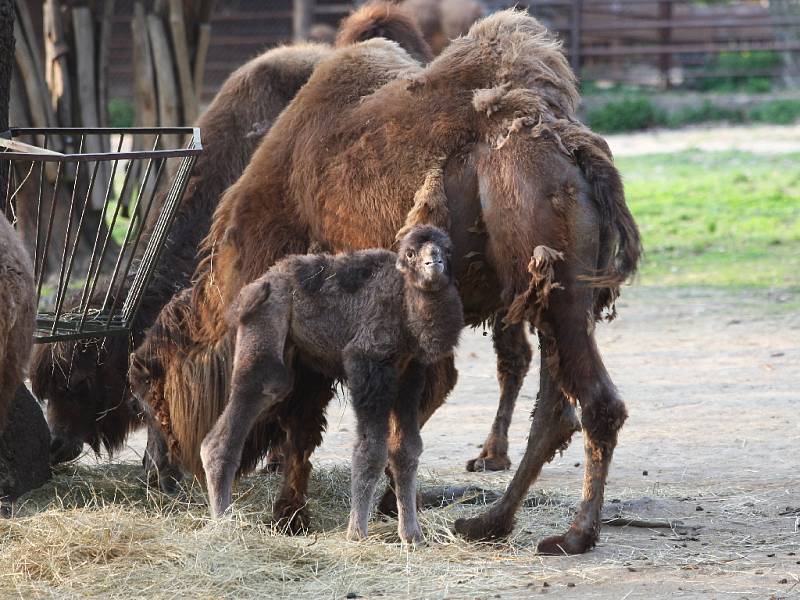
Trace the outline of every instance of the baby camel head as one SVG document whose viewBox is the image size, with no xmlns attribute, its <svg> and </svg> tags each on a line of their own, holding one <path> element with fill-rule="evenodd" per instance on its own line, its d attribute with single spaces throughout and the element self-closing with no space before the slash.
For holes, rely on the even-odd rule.
<svg viewBox="0 0 800 600">
<path fill-rule="evenodd" d="M 435 227 L 426 225 L 413 227 L 400 241 L 396 266 L 411 284 L 420 289 L 427 291 L 438 291 L 451 283 L 451 268 L 452 242 L 446 233 Z"/>
</svg>

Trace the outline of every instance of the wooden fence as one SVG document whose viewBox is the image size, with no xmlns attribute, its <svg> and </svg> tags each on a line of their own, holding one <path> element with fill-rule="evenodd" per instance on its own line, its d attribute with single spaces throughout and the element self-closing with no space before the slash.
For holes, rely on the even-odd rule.
<svg viewBox="0 0 800 600">
<path fill-rule="evenodd" d="M 800 0 L 741 0 L 697 2 L 686 0 L 536 0 L 529 2 L 514 2 L 506 0 L 483 0 L 491 11 L 513 5 L 526 7 L 564 40 L 566 54 L 583 80 L 665 87 L 692 86 L 705 79 L 762 77 L 777 83 L 800 84 Z M 208 100 L 232 70 L 265 48 L 292 40 L 295 14 L 293 0 L 218 0 L 214 14 L 203 96 Z M 130 24 L 133 0 L 116 0 L 113 34 L 109 60 L 109 84 L 112 96 L 130 99 L 133 78 Z M 334 25 L 358 3 L 339 0 L 317 0 L 310 21 Z M 720 60 L 720 57 L 752 56 L 763 55 L 767 60 Z M 41 0 L 29 0 L 35 20 L 41 13 Z"/>
</svg>

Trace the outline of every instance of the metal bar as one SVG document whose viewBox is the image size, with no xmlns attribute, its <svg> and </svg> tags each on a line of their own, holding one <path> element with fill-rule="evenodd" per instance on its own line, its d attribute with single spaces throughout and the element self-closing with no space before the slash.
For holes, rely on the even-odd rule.
<svg viewBox="0 0 800 600">
<path fill-rule="evenodd" d="M 40 247 L 41 241 L 41 219 L 43 192 L 45 164 L 43 162 L 39 164 L 39 184 L 37 194 L 36 223 L 36 241 L 34 251 L 34 274 L 38 277 L 40 266 L 41 251 Z"/>
<path fill-rule="evenodd" d="M 733 19 L 717 19 L 712 21 L 692 19 L 664 19 L 654 18 L 626 21 L 610 21 L 595 25 L 587 23 L 582 26 L 584 32 L 634 31 L 641 30 L 656 30 L 666 27 L 677 29 L 710 29 L 714 30 L 725 29 L 752 28 L 771 28 L 777 26 L 788 26 L 800 24 L 800 17 L 795 17 L 759 19 L 752 19 L 748 17 Z M 570 24 L 568 20 L 566 23 L 550 24 L 549 29 L 556 31 L 569 32 Z M 614 17 L 624 19 L 629 17 L 624 13 L 620 13 Z M 584 2 L 584 14 L 589 12 Z M 208 63 L 210 67 L 215 63 Z"/>
<path fill-rule="evenodd" d="M 107 309 L 109 299 L 118 275 L 120 266 L 124 257 L 133 224 L 133 219 L 131 219 L 128 225 L 127 231 L 115 263 L 113 272 L 111 276 L 106 294 L 103 301 L 102 310 Z M 115 212 L 109 232 L 109 237 L 112 232 L 122 205 L 122 199 L 124 196 L 132 170 L 133 161 L 129 161 L 126 170 L 125 176 L 121 190 L 117 198 L 117 204 Z M 107 326 L 110 325 L 111 317 L 117 302 L 116 296 L 109 311 L 109 316 Z"/>
<path fill-rule="evenodd" d="M 123 308 L 123 315 L 126 323 L 130 323 L 141 305 L 144 291 L 149 284 L 153 274 L 153 265 L 159 260 L 164 244 L 166 234 L 174 219 L 179 204 L 185 191 L 192 170 L 196 160 L 196 156 L 188 156 L 183 160 L 173 185 L 169 192 L 162 208 L 159 221 L 150 239 L 142 261 L 142 265 L 148 264 L 150 268 L 140 268 L 132 286 L 132 292 L 135 288 L 138 293 L 129 295 Z M 146 260 L 149 253 L 150 261 Z"/>
<path fill-rule="evenodd" d="M 157 174 L 150 200 L 143 214 L 140 216 L 139 206 L 151 172 L 153 161 L 148 160 L 143 179 L 140 185 L 129 226 L 126 236 L 126 244 L 131 230 L 139 217 L 141 221 L 137 229 L 136 236 L 130 253 L 128 253 L 128 257 L 123 276 L 120 280 L 119 288 L 111 309 L 112 313 L 116 308 L 118 301 L 122 296 L 130 271 L 131 266 L 136 255 L 143 232 L 148 221 L 149 216 L 160 181 L 161 175 L 165 167 L 165 161 L 161 163 L 160 167 Z M 159 140 L 158 135 L 155 140 L 154 147 L 157 146 Z"/>
<path fill-rule="evenodd" d="M 198 127 L 125 127 L 121 128 L 109 127 L 98 127 L 90 128 L 68 127 L 26 128 L 19 128 L 13 127 L 8 130 L 13 138 L 19 135 L 61 134 L 62 135 L 69 134 L 73 135 L 90 134 L 129 134 L 133 135 L 140 134 L 177 134 L 184 133 L 193 135 L 198 131 Z"/>
<path fill-rule="evenodd" d="M 202 153 L 202 149 L 192 149 L 188 150 L 169 150 L 114 152 L 97 153 L 75 154 L 64 154 L 63 158 L 43 155 L 38 155 L 16 152 L 9 152 L 3 153 L 3 158 L 18 159 L 40 162 L 83 162 L 99 160 L 103 161 L 118 160 L 153 158 L 168 158 L 183 157 L 189 155 L 198 155 Z M 184 134 L 187 132 L 180 132 Z"/>
<path fill-rule="evenodd" d="M 6 160 L 1 163 L 3 165 L 8 165 L 7 180 L 6 178 L 7 188 L 5 194 L 5 199 L 3 205 L 3 210 L 5 218 L 10 222 L 12 222 L 11 216 L 12 212 L 11 203 L 12 175 L 15 180 L 15 169 L 13 169 L 13 162 L 10 160 Z M 0 159 L 2 159 L 2 154 L 0 154 Z"/>
<path fill-rule="evenodd" d="M 181 157 L 189 155 L 199 155 L 202 151 L 199 127 L 178 127 L 148 128 L 140 127 L 135 128 L 12 128 L 8 130 L 11 136 L 24 135 L 40 135 L 44 133 L 63 135 L 77 135 L 81 134 L 98 135 L 126 134 L 139 135 L 162 135 L 166 134 L 191 135 L 194 142 L 189 147 L 174 149 L 143 151 L 84 153 L 66 153 L 60 156 L 55 156 L 48 154 L 33 154 L 25 152 L 3 152 L 3 158 L 53 162 L 75 162 L 101 160 L 118 160 L 152 158 L 164 158 Z"/>
<path fill-rule="evenodd" d="M 714 43 L 686 44 L 670 46 L 654 45 L 629 46 L 614 48 L 595 47 L 590 46 L 582 48 L 581 53 L 584 57 L 593 56 L 597 57 L 608 56 L 626 56 L 647 55 L 668 53 L 673 55 L 678 54 L 736 52 L 751 52 L 771 50 L 800 50 L 800 42 L 778 42 L 774 43 L 753 43 L 732 45 L 727 43 Z"/>
<path fill-rule="evenodd" d="M 61 177 L 61 163 L 59 163 L 57 169 L 56 178 L 54 186 L 50 215 L 48 223 L 48 227 L 44 243 L 44 250 L 42 258 L 42 268 L 39 274 L 37 282 L 37 302 L 41 295 L 41 288 L 44 276 L 46 260 L 51 236 L 55 210 L 57 202 L 57 197 L 60 185 Z"/>
<path fill-rule="evenodd" d="M 51 333 L 55 334 L 59 316 L 68 285 L 70 273 L 66 277 L 66 285 L 64 277 L 67 270 L 67 254 L 69 246 L 70 235 L 75 212 L 74 210 L 78 184 L 80 175 L 80 163 L 77 164 L 75 172 L 69 210 L 60 270 L 54 321 Z M 85 137 L 81 136 L 79 144 L 79 151 L 82 150 L 85 142 Z"/>
<path fill-rule="evenodd" d="M 93 277 L 91 274 L 91 266 L 90 264 L 89 278 L 86 283 L 86 287 L 90 288 L 84 307 L 79 329 L 82 327 L 85 321 L 89 306 L 101 273 L 102 265 L 113 228 L 120 206 L 118 202 L 111 226 L 107 227 L 107 232 Z M 98 226 L 98 231 L 92 253 L 93 258 L 97 248 L 97 242 L 99 239 L 108 209 L 110 195 L 118 166 L 120 160 L 115 160 L 109 179 L 103 202 L 103 216 Z M 122 140 L 121 136 L 117 149 L 121 150 Z"/>
<path fill-rule="evenodd" d="M 672 57 L 670 53 L 666 52 L 659 55 L 659 68 L 662 79 L 662 85 L 664 89 L 670 89 L 670 72 Z M 672 4 L 663 0 L 659 0 L 658 9 L 659 7 L 659 16 L 666 21 L 670 20 L 672 15 Z M 672 29 L 669 25 L 659 30 L 659 42 L 663 45 L 667 46 L 671 44 Z"/>
<path fill-rule="evenodd" d="M 86 214 L 90 205 L 90 201 L 100 162 L 95 163 L 83 203 L 76 231 L 75 237 L 73 241 L 67 268 L 67 284 L 71 276 L 75 258 L 77 254 L 77 248 L 81 240 L 81 234 Z M 57 314 L 63 302 L 66 297 L 66 292 L 56 306 Z M 77 186 L 77 171 L 75 185 Z"/>
</svg>

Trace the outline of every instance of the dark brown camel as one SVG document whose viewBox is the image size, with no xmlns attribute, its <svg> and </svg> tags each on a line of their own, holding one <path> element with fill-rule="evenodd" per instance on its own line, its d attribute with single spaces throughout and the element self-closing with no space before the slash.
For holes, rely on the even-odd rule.
<svg viewBox="0 0 800 600">
<path fill-rule="evenodd" d="M 190 284 L 190 277 L 198 262 L 198 244 L 208 232 L 212 214 L 224 190 L 240 176 L 259 142 L 277 116 L 305 82 L 319 60 L 332 51 L 325 45 L 300 45 L 273 49 L 249 61 L 230 76 L 198 123 L 203 135 L 204 152 L 199 159 L 167 241 L 165 256 L 171 257 L 158 265 L 137 317 L 132 339 L 114 338 L 52 344 L 37 347 L 32 362 L 32 383 L 37 397 L 48 402 L 48 416 L 52 430 L 52 461 L 58 463 L 76 458 L 85 442 L 97 453 L 103 445 L 110 454 L 121 448 L 129 432 L 143 425 L 139 407 L 130 405 L 126 378 L 130 350 L 141 342 L 144 331 L 173 294 Z M 387 36 L 424 57 L 431 55 L 410 19 L 400 8 L 372 6 L 357 11 L 343 24 L 338 44 L 346 44 L 374 35 Z M 166 483 L 179 473 L 167 464 L 161 451 L 164 443 L 156 429 L 149 428 L 147 454 L 167 476 Z"/>
<path fill-rule="evenodd" d="M 0 431 L 6 424 L 8 410 L 20 385 L 24 382 L 32 345 L 36 311 L 36 294 L 31 261 L 20 239 L 4 215 L 0 211 Z"/>
<path fill-rule="evenodd" d="M 216 212 L 192 293 L 173 300 L 159 326 L 161 341 L 148 339 L 147 356 L 161 376 L 153 378 L 152 402 L 161 408 L 181 461 L 202 477 L 199 442 L 223 411 L 232 349 L 232 331 L 223 318 L 240 289 L 284 256 L 315 246 L 332 251 L 393 246 L 397 230 L 428 222 L 448 230 L 455 246 L 454 266 L 468 324 L 480 324 L 504 310 L 504 325 L 534 324 L 542 345 L 541 395 L 526 454 L 509 491 L 488 516 L 456 525 L 459 532 L 476 539 L 509 533 L 517 506 L 542 466 L 582 425 L 588 442 L 584 504 L 569 534 L 542 543 L 542 551 L 583 552 L 596 541 L 606 471 L 626 412 L 604 368 L 593 338 L 594 321 L 614 303 L 620 284 L 634 272 L 640 252 L 638 232 L 625 203 L 621 182 L 606 144 L 573 118 L 577 95 L 574 78 L 557 43 L 537 21 L 524 13 L 504 10 L 474 25 L 467 36 L 455 41 L 425 69 L 392 44 L 378 39 L 340 50 L 322 62 L 267 135 L 240 179 L 226 193 Z M 290 441 L 284 485 L 275 507 L 276 516 L 303 515 L 310 454 L 321 439 L 324 417 L 321 411 L 315 418 L 286 415 L 281 425 Z M 440 406 L 456 379 L 451 359 L 428 368 L 419 417 L 422 424 Z M 293 391 L 297 407 L 324 406 L 330 397 L 330 379 L 312 387 L 298 374 L 306 389 Z M 577 420 L 572 403 L 582 406 L 582 422 Z"/>
<path fill-rule="evenodd" d="M 331 378 L 347 381 L 358 420 L 352 464 L 350 539 L 363 539 L 367 534 L 367 523 L 374 490 L 387 462 L 396 485 L 398 504 L 398 531 L 402 542 L 415 543 L 423 540 L 416 509 L 416 471 L 423 444 L 419 433 L 418 408 L 424 382 L 424 366 L 452 353 L 463 325 L 461 304 L 450 269 L 452 245 L 445 234 L 432 226 L 414 227 L 401 242 L 397 254 L 384 250 L 366 250 L 333 256 L 328 254 L 296 255 L 279 261 L 265 275 L 242 289 L 233 310 L 238 321 L 230 399 L 219 420 L 203 442 L 201 450 L 213 516 L 221 516 L 231 503 L 231 490 L 247 435 L 260 414 L 272 412 L 292 392 L 294 362 L 298 361 Z M 140 367 L 134 354 L 130 378 Z M 389 415 L 399 427 L 389 433 Z"/>
<path fill-rule="evenodd" d="M 41 345 L 36 348 L 32 363 L 32 381 L 34 392 L 41 401 L 46 400 L 52 436 L 51 459 L 56 463 L 76 458 L 85 442 L 97 453 L 103 445 L 110 454 L 121 448 L 129 432 L 143 425 L 137 409 L 130 404 L 127 383 L 128 354 L 143 338 L 145 329 L 151 325 L 160 310 L 173 294 L 190 284 L 190 277 L 197 263 L 197 250 L 210 225 L 211 216 L 224 189 L 238 178 L 264 134 L 276 117 L 307 79 L 318 61 L 331 50 L 327 47 L 312 44 L 270 50 L 243 65 L 229 77 L 197 124 L 202 132 L 204 151 L 198 160 L 166 243 L 164 255 L 169 258 L 158 264 L 137 316 L 132 339 L 112 338 Z M 161 482 L 166 484 L 179 473 L 169 468 L 158 451 L 162 443 L 153 432 L 148 437 L 148 453 L 167 477 Z M 152 222 L 145 225 L 149 232 Z"/>
</svg>

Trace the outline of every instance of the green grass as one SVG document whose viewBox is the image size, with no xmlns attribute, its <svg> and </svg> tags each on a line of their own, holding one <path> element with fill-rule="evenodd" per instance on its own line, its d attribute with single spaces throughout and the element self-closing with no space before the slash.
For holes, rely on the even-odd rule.
<svg viewBox="0 0 800 600">
<path fill-rule="evenodd" d="M 708 153 L 692 151 L 676 154 L 621 158 L 616 161 L 625 179 L 626 197 L 642 233 L 645 251 L 639 282 L 647 285 L 800 288 L 800 154 L 761 156 L 739 152 Z"/>
</svg>

